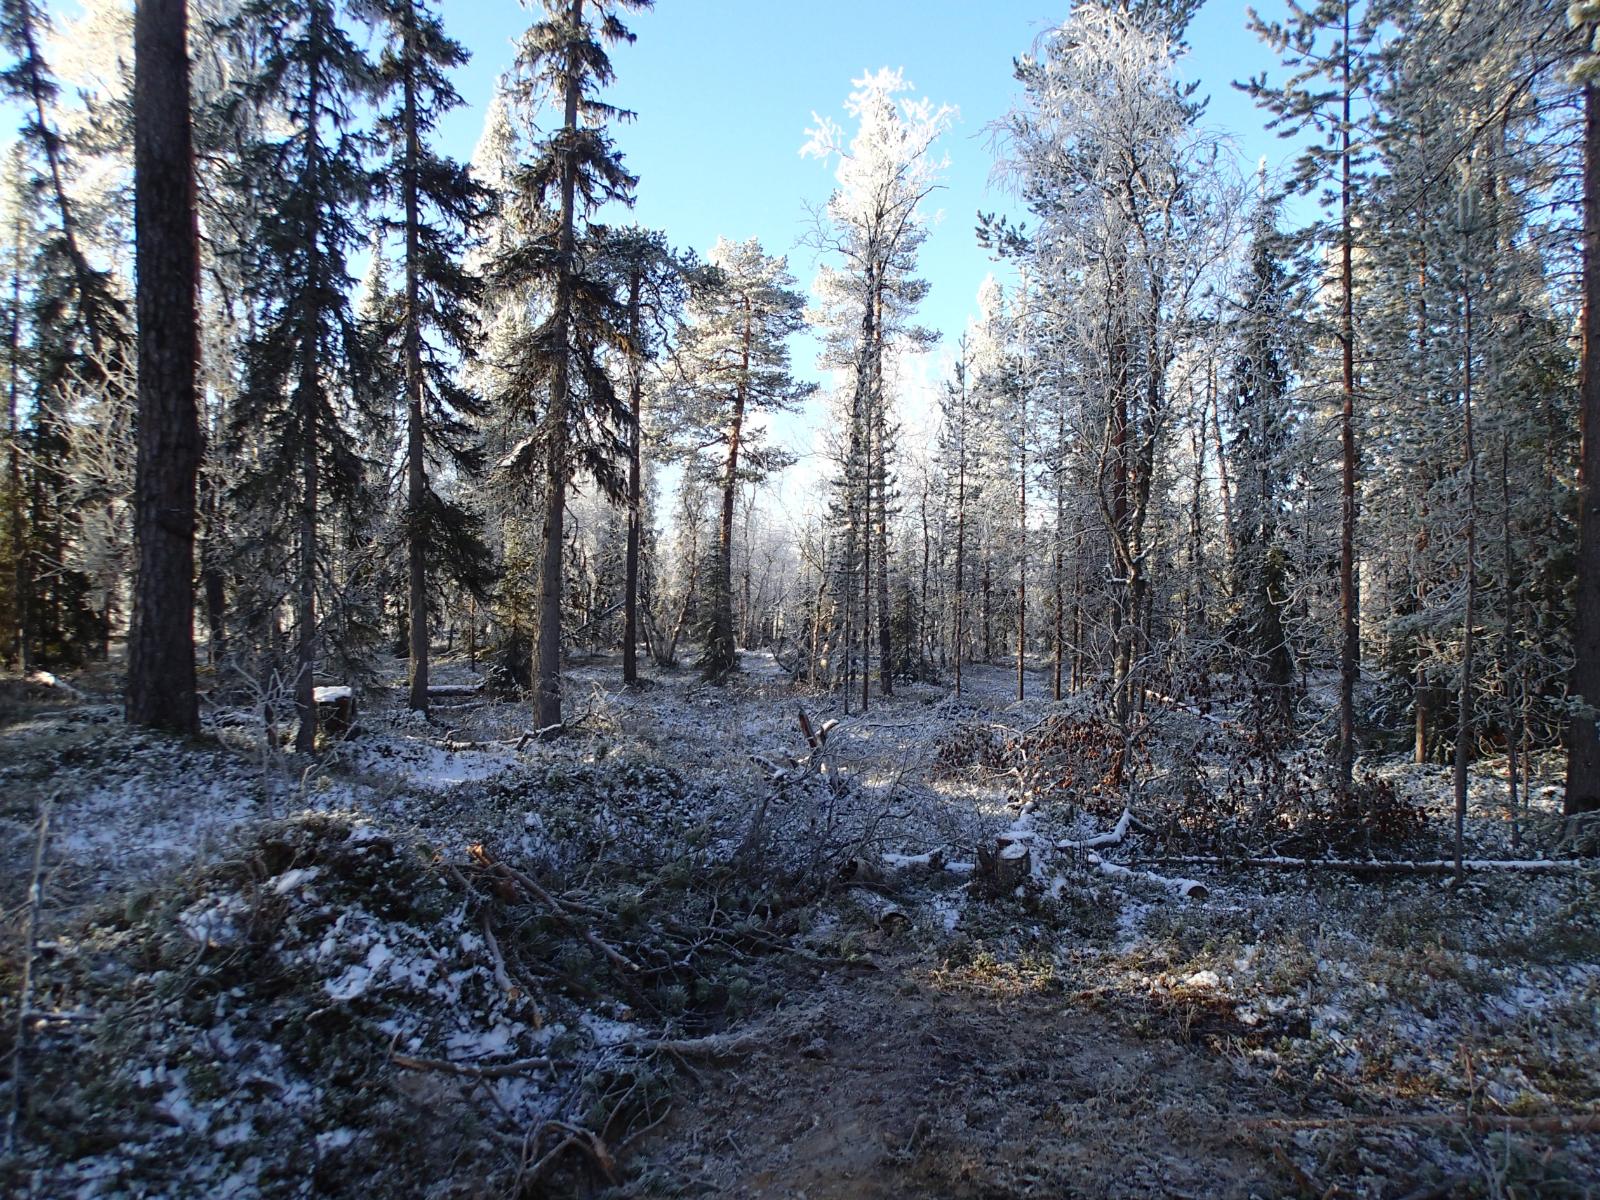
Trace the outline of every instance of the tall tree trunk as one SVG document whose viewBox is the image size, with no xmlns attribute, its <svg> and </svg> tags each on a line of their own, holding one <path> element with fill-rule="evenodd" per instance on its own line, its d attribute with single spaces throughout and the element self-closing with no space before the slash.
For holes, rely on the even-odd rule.
<svg viewBox="0 0 1600 1200">
<path fill-rule="evenodd" d="M 965 651 L 963 620 L 965 604 L 964 575 L 966 521 L 966 448 L 967 428 L 965 380 L 962 385 L 960 442 L 957 466 L 957 515 L 953 609 L 953 639 L 955 696 L 960 696 L 962 684 L 962 664 Z"/>
<path fill-rule="evenodd" d="M 886 697 L 893 694 L 892 610 L 890 600 L 890 574 L 887 499 L 889 482 L 887 424 L 887 409 L 883 383 L 884 338 L 882 280 L 880 275 L 875 304 L 877 311 L 873 360 L 873 421 L 876 446 L 876 462 L 873 474 L 877 499 L 874 531 L 877 542 L 877 582 L 880 694 Z"/>
<path fill-rule="evenodd" d="M 574 284 L 577 163 L 569 141 L 578 128 L 581 81 L 578 47 L 569 48 L 563 82 L 564 125 L 570 139 L 561 153 L 561 197 L 558 221 L 558 274 L 553 313 L 553 339 L 558 347 L 551 374 L 550 399 L 544 421 L 547 496 L 543 523 L 536 665 L 536 729 L 548 737 L 561 730 L 561 632 L 565 503 L 568 477 L 567 417 L 569 406 L 570 343 Z M 570 0 L 568 21 L 574 31 L 582 26 L 584 0 Z"/>
<path fill-rule="evenodd" d="M 196 299 L 198 280 L 198 237 L 193 176 L 186 0 L 140 0 L 135 13 L 135 207 L 138 338 L 138 448 L 136 495 L 138 561 L 129 660 L 127 716 L 131 723 L 187 734 L 198 733 L 194 635 L 194 552 L 196 485 L 200 455 L 196 378 L 199 346 Z"/>
<path fill-rule="evenodd" d="M 1020 397 L 1021 418 L 1019 432 L 1019 493 L 1017 616 L 1016 669 L 1016 694 L 1019 701 L 1025 699 L 1025 676 L 1027 576 L 1027 395 L 1024 389 Z"/>
<path fill-rule="evenodd" d="M 416 14 L 413 0 L 406 0 L 403 12 L 403 52 L 408 60 L 403 67 L 403 119 L 405 124 L 404 199 L 405 241 L 405 384 L 407 399 L 407 499 L 409 708 L 426 714 L 428 707 L 429 661 L 429 616 L 426 509 L 427 493 L 420 283 L 420 230 L 419 189 L 420 146 L 416 91 L 416 61 L 421 52 L 417 42 Z"/>
<path fill-rule="evenodd" d="M 727 434 L 727 451 L 722 474 L 718 549 L 713 603 L 712 632 L 705 670 L 708 679 L 721 679 L 737 668 L 737 653 L 734 640 L 732 569 L 735 504 L 738 486 L 738 469 L 749 382 L 753 314 L 750 303 L 746 298 L 741 362 Z"/>
<path fill-rule="evenodd" d="M 1220 407 L 1215 364 L 1208 364 L 1207 382 L 1208 406 L 1218 468 L 1219 495 L 1221 500 L 1223 530 L 1228 559 L 1225 577 L 1231 579 L 1237 571 L 1239 552 L 1232 502 L 1232 492 L 1227 453 L 1220 426 Z M 1207 423 L 1202 413 L 1202 427 Z"/>
<path fill-rule="evenodd" d="M 624 684 L 632 686 L 638 683 L 637 653 L 640 558 L 642 527 L 642 370 L 640 348 L 640 313 L 642 272 L 636 267 L 629 276 L 629 390 L 632 421 L 629 446 L 628 513 L 624 606 L 623 667 Z"/>
<path fill-rule="evenodd" d="M 1426 669 L 1423 664 L 1419 645 L 1414 677 L 1414 762 L 1419 765 L 1427 762 L 1433 699 Z M 1417 328 L 1418 362 L 1425 367 L 1429 354 L 1429 335 L 1427 293 L 1427 240 L 1421 239 L 1417 283 Z M 1428 487 L 1424 477 L 1419 505 L 1419 526 L 1416 537 L 1418 576 L 1416 583 L 1416 597 L 1419 610 L 1425 606 L 1429 583 L 1424 555 L 1429 545 L 1429 531 L 1427 523 Z M 1426 188 L 1417 215 L 1421 220 L 1421 205 L 1426 204 Z"/>
<path fill-rule="evenodd" d="M 1340 629 L 1339 735 L 1336 780 L 1339 797 L 1347 800 L 1351 792 L 1355 754 L 1354 694 L 1360 667 L 1359 620 L 1355 558 L 1356 507 L 1356 453 L 1354 411 L 1353 242 L 1351 161 L 1352 155 L 1351 7 L 1348 0 L 1344 6 L 1344 39 L 1342 45 L 1341 204 L 1340 284 L 1341 290 L 1340 336 L 1342 364 L 1342 405 L 1339 425 L 1341 442 Z"/>
<path fill-rule="evenodd" d="M 295 749 L 306 754 L 315 750 L 318 720 L 314 679 L 317 651 L 316 566 L 318 558 L 317 523 L 319 502 L 318 445 L 322 381 L 319 366 L 319 323 L 316 299 L 321 293 L 322 262 L 318 231 L 320 200 L 316 184 L 320 169 L 320 47 L 311 47 L 307 83 L 306 171 L 310 186 L 307 201 L 307 285 L 302 303 L 300 374 L 296 393 L 301 435 L 301 499 L 298 519 L 297 606 L 297 665 L 294 690 L 298 720 Z M 310 23 L 314 38 L 322 26 L 314 17 Z"/>
<path fill-rule="evenodd" d="M 1520 739 L 1517 729 L 1517 695 L 1514 683 L 1520 673 L 1513 669 L 1514 606 L 1517 592 L 1512 541 L 1511 499 L 1509 484 L 1509 434 L 1502 428 L 1500 466 L 1502 533 L 1502 617 L 1500 647 L 1500 671 L 1505 691 L 1503 717 L 1508 753 L 1507 772 L 1508 802 L 1513 850 L 1520 846 L 1520 812 L 1518 786 L 1518 766 Z"/>
<path fill-rule="evenodd" d="M 11 632 L 12 655 L 24 674 L 32 671 L 32 643 L 29 626 L 29 612 L 32 586 L 31 553 L 26 531 L 24 486 L 22 466 L 22 433 L 20 424 L 22 263 L 24 245 L 23 218 L 18 205 L 18 224 L 12 243 L 12 273 L 11 304 L 8 337 L 8 439 L 9 531 L 13 556 L 14 628 Z"/>
<path fill-rule="evenodd" d="M 1458 880 L 1463 877 L 1464 829 L 1468 796 L 1468 762 L 1474 738 L 1472 696 L 1475 610 L 1477 585 L 1476 558 L 1476 467 L 1472 399 L 1472 297 L 1470 274 L 1463 288 L 1463 375 L 1462 379 L 1467 511 L 1465 534 L 1466 578 L 1462 656 L 1459 681 L 1457 733 L 1454 760 L 1455 869 Z M 1464 231 L 1463 241 L 1468 252 L 1463 255 L 1466 264 L 1470 264 L 1470 239 Z"/>
<path fill-rule="evenodd" d="M 1583 301 L 1580 386 L 1579 538 L 1573 643 L 1575 656 L 1570 692 L 1588 711 L 1576 713 L 1569 722 L 1565 809 L 1569 817 L 1600 810 L 1600 676 L 1600 86 L 1591 80 L 1584 85 L 1583 244 L 1582 256 Z"/>
</svg>

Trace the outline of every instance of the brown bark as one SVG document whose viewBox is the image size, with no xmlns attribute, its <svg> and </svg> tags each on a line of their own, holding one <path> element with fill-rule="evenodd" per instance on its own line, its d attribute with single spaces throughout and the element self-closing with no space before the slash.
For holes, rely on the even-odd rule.
<svg viewBox="0 0 1600 1200">
<path fill-rule="evenodd" d="M 1476 467 L 1472 399 L 1472 321 L 1473 313 L 1470 274 L 1463 290 L 1464 319 L 1463 330 L 1463 371 L 1462 386 L 1465 446 L 1464 454 L 1467 477 L 1465 547 L 1466 590 L 1464 612 L 1463 645 L 1459 684 L 1457 732 L 1453 767 L 1455 839 L 1455 862 L 1458 878 L 1461 874 L 1464 851 L 1464 829 L 1468 796 L 1468 766 L 1473 737 L 1472 683 L 1476 594 L 1477 589 L 1476 556 Z M 1470 251 L 1470 237 L 1463 232 L 1464 249 Z M 1463 253 L 1464 260 L 1470 265 L 1470 253 Z"/>
<path fill-rule="evenodd" d="M 1575 657 L 1570 690 L 1589 710 L 1574 715 L 1568 725 L 1565 812 L 1569 817 L 1600 810 L 1600 684 L 1600 486 L 1600 347 L 1600 86 L 1591 80 L 1584 87 L 1583 247 L 1582 252 L 1583 297 L 1580 387 L 1579 540 L 1573 638 Z"/>
<path fill-rule="evenodd" d="M 29 626 L 29 605 L 32 582 L 30 551 L 26 536 L 19 401 L 21 384 L 20 341 L 21 334 L 22 260 L 25 233 L 19 205 L 18 224 L 12 244 L 13 265 L 8 346 L 8 468 L 11 548 L 14 555 L 14 628 L 11 634 L 12 655 L 25 675 L 32 670 L 32 650 Z"/>
<path fill-rule="evenodd" d="M 718 549 L 714 587 L 713 627 L 706 669 L 707 678 L 722 679 L 737 667 L 737 652 L 734 643 L 732 600 L 732 555 L 735 506 L 738 484 L 738 468 L 748 391 L 753 322 L 755 318 L 747 297 L 745 305 L 740 367 L 727 434 L 727 450 L 722 473 Z"/>
<path fill-rule="evenodd" d="M 196 380 L 199 345 L 196 306 L 198 243 L 193 176 L 186 0 L 140 0 L 135 16 L 135 204 L 138 346 L 138 454 L 136 488 L 137 575 L 129 658 L 127 717 L 131 723 L 183 733 L 198 733 L 193 627 L 195 502 L 200 450 Z"/>
</svg>

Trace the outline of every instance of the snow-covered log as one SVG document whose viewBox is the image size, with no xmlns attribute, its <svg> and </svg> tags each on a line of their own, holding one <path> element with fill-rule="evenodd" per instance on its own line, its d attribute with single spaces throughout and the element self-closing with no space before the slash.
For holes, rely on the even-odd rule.
<svg viewBox="0 0 1600 1200">
<path fill-rule="evenodd" d="M 1120 844 L 1125 837 L 1132 823 L 1131 809 L 1125 808 L 1112 831 L 1081 840 L 1063 839 L 1056 844 L 1058 850 L 1067 851 L 1079 851 Z"/>
<path fill-rule="evenodd" d="M 469 684 L 431 684 L 427 690 L 429 697 L 465 697 L 477 695 L 483 691 L 483 686 L 481 682 Z"/>
<path fill-rule="evenodd" d="M 1354 873 L 1385 874 L 1450 874 L 1456 870 L 1454 859 L 1414 860 L 1340 859 L 1316 859 L 1279 856 L 1228 858 L 1217 856 L 1163 856 L 1147 860 L 1159 864 L 1257 869 L 1321 869 Z M 1505 859 L 1465 859 L 1462 864 L 1465 870 L 1476 871 L 1496 870 L 1535 873 L 1590 867 L 1594 864 L 1576 860 L 1546 859 L 1509 860 Z"/>
<path fill-rule="evenodd" d="M 1107 876 L 1139 878 L 1152 882 L 1183 898 L 1198 900 L 1205 899 L 1209 893 L 1205 885 L 1199 881 L 1191 879 L 1166 877 L 1152 872 L 1131 868 L 1105 859 L 1094 851 L 1089 851 L 1087 856 L 1090 863 Z"/>
</svg>

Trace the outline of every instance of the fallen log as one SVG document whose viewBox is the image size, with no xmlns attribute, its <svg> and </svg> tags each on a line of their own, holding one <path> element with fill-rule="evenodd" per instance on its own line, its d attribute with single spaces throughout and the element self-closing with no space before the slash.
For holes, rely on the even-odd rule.
<svg viewBox="0 0 1600 1200">
<path fill-rule="evenodd" d="M 1087 861 L 1106 876 L 1141 878 L 1154 883 L 1186 899 L 1203 900 L 1210 894 L 1205 885 L 1198 880 L 1166 877 L 1149 871 L 1131 868 L 1105 859 L 1094 851 L 1087 851 Z"/>
<path fill-rule="evenodd" d="M 1080 851 L 1120 844 L 1125 838 L 1133 820 L 1130 809 L 1125 807 L 1112 831 L 1081 840 L 1062 839 L 1056 843 L 1056 849 L 1064 851 Z"/>
<path fill-rule="evenodd" d="M 428 686 L 427 693 L 429 697 L 457 697 L 478 695 L 484 687 L 481 682 L 474 684 L 433 684 Z"/>
<path fill-rule="evenodd" d="M 1264 1117 L 1243 1119 L 1240 1123 L 1246 1127 L 1297 1130 L 1376 1127 L 1465 1127 L 1480 1132 L 1519 1132 L 1576 1136 L 1600 1133 L 1600 1113 L 1560 1114 L 1521 1117 L 1478 1113 L 1425 1113 L 1313 1118 Z"/>
<path fill-rule="evenodd" d="M 1157 856 L 1142 861 L 1160 865 L 1205 866 L 1220 868 L 1271 869 L 1322 869 L 1362 874 L 1453 874 L 1456 869 L 1454 861 L 1447 859 L 1429 860 L 1317 859 L 1276 856 L 1233 858 L 1218 856 Z M 1579 860 L 1542 859 L 1524 860 L 1468 859 L 1463 861 L 1463 868 L 1470 871 L 1502 870 L 1533 873 L 1586 868 L 1594 865 Z"/>
</svg>

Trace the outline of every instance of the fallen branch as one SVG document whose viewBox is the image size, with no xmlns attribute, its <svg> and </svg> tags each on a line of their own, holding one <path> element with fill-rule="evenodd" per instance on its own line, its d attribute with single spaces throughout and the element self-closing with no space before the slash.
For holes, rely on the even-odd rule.
<svg viewBox="0 0 1600 1200">
<path fill-rule="evenodd" d="M 546 741 L 552 739 L 564 731 L 569 725 L 565 722 L 558 722 L 553 724 L 536 729 L 531 729 L 524 732 L 516 743 L 516 750 L 520 753 L 530 740 Z"/>
<path fill-rule="evenodd" d="M 480 683 L 475 684 L 433 684 L 428 687 L 427 691 L 428 697 L 446 697 L 471 696 L 479 694 L 484 686 Z"/>
<path fill-rule="evenodd" d="M 1600 1133 L 1600 1113 L 1520 1117 L 1475 1113 L 1426 1113 L 1407 1115 L 1383 1115 L 1313 1118 L 1247 1118 L 1241 1122 L 1245 1127 L 1305 1130 L 1332 1128 L 1399 1127 L 1448 1128 L 1462 1126 L 1481 1132 L 1517 1132 L 1579 1136 Z"/>
<path fill-rule="evenodd" d="M 1171 878 L 1147 871 L 1135 869 L 1105 859 L 1093 851 L 1088 851 L 1087 860 L 1107 876 L 1141 878 L 1159 885 L 1183 898 L 1199 900 L 1205 899 L 1209 893 L 1207 887 L 1199 881 L 1185 878 Z"/>
<path fill-rule="evenodd" d="M 591 929 L 579 923 L 566 906 L 525 873 L 504 863 L 492 860 L 481 845 L 469 846 L 469 853 L 478 865 L 492 874 L 497 874 L 503 879 L 520 886 L 547 906 L 555 916 L 621 970 L 632 974 L 641 970 L 638 965 L 604 941 Z"/>
<path fill-rule="evenodd" d="M 548 1121 L 530 1132 L 529 1139 L 535 1143 L 548 1131 L 565 1135 L 556 1145 L 531 1166 L 519 1173 L 517 1194 L 523 1194 L 524 1188 L 538 1182 L 564 1151 L 575 1146 L 585 1150 L 607 1183 L 614 1185 L 620 1182 L 620 1177 L 609 1149 L 597 1133 L 560 1121 Z"/>
<path fill-rule="evenodd" d="M 502 1063 L 479 1065 L 459 1063 L 446 1060 L 421 1058 L 392 1054 L 390 1061 L 396 1066 L 406 1070 L 442 1073 L 476 1079 L 495 1079 L 530 1073 L 551 1068 L 557 1065 L 557 1061 L 546 1057 L 530 1058 Z"/>
<path fill-rule="evenodd" d="M 7 1118 L 6 1147 L 8 1155 L 16 1152 L 24 1105 L 26 1055 L 33 985 L 33 977 L 38 948 L 38 932 L 42 895 L 43 868 L 48 840 L 50 820 L 56 796 L 52 794 L 42 802 L 28 890 L 28 918 L 26 939 L 23 954 L 23 969 L 18 1001 L 18 1023 L 12 1055 L 11 1088 L 11 1108 Z"/>
<path fill-rule="evenodd" d="M 1056 849 L 1064 851 L 1079 851 L 1120 844 L 1124 840 L 1133 821 L 1130 809 L 1125 808 L 1111 832 L 1101 834 L 1082 840 L 1063 839 L 1056 843 Z"/>
<path fill-rule="evenodd" d="M 1316 868 L 1357 873 L 1386 874 L 1453 874 L 1456 868 L 1453 860 L 1396 860 L 1318 859 L 1279 856 L 1236 858 L 1217 856 L 1160 856 L 1144 860 L 1158 864 L 1257 869 L 1307 869 Z M 1466 870 L 1502 870 L 1532 873 L 1585 868 L 1594 865 L 1577 860 L 1538 859 L 1529 860 L 1469 859 L 1462 862 Z"/>
<path fill-rule="evenodd" d="M 519 990 L 510 978 L 503 955 L 492 929 L 488 914 L 484 912 L 482 924 L 486 947 L 492 959 L 494 968 L 494 977 L 508 997 L 519 995 Z M 534 1017 L 536 1025 L 542 1023 L 542 1018 L 535 1006 Z"/>
<path fill-rule="evenodd" d="M 687 1039 L 661 1039 L 643 1042 L 631 1043 L 632 1047 L 649 1052 L 662 1052 L 685 1058 L 703 1058 L 712 1059 L 738 1057 L 748 1055 L 769 1044 L 768 1040 L 756 1033 L 747 1032 L 738 1034 L 719 1034 Z"/>
</svg>

